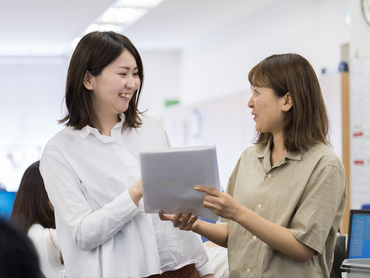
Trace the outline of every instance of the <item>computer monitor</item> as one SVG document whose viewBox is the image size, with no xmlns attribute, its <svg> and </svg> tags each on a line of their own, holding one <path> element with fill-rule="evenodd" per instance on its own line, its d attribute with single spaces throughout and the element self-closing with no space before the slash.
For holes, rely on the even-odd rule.
<svg viewBox="0 0 370 278">
<path fill-rule="evenodd" d="M 350 210 L 350 214 L 348 234 L 347 247 L 347 259 L 357 259 L 370 258 L 370 210 Z"/>
<path fill-rule="evenodd" d="M 0 191 L 0 218 L 8 220 L 10 217 L 14 200 L 16 193 L 17 192 Z"/>
</svg>

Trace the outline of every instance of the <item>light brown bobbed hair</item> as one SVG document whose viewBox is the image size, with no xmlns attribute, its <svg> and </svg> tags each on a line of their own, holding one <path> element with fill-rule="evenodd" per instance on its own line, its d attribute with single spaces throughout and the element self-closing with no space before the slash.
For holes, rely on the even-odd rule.
<svg viewBox="0 0 370 278">
<path fill-rule="evenodd" d="M 114 32 L 97 32 L 90 32 L 82 38 L 78 44 L 72 56 L 69 66 L 67 77 L 65 98 L 67 109 L 68 110 L 66 116 L 58 122 L 79 130 L 88 125 L 96 128 L 101 131 L 98 119 L 92 104 L 91 91 L 85 88 L 83 82 L 86 71 L 89 71 L 92 76 L 97 76 L 101 74 L 102 70 L 120 56 L 125 49 L 129 51 L 135 58 L 138 69 L 138 75 L 140 79 L 140 86 L 134 93 L 129 105 L 128 109 L 124 112 L 125 118 L 122 128 L 122 132 L 128 127 L 138 128 L 142 122 L 139 116 L 142 113 L 138 111 L 138 104 L 144 80 L 143 65 L 139 52 L 127 37 Z"/>
<path fill-rule="evenodd" d="M 18 190 L 15 197 L 11 214 L 10 219 L 11 222 L 20 229 L 26 233 L 33 224 L 39 224 L 46 228 L 56 229 L 54 211 L 50 205 L 49 200 L 39 168 L 39 160 L 28 167 L 23 176 Z"/>
<path fill-rule="evenodd" d="M 265 87 L 272 89 L 277 97 L 283 97 L 289 92 L 293 105 L 290 110 L 286 113 L 284 126 L 283 130 L 284 144 L 287 151 L 295 151 L 304 150 L 317 143 L 321 143 L 330 146 L 330 143 L 327 137 L 329 129 L 329 122 L 319 82 L 314 70 L 308 61 L 298 54 L 283 54 L 279 55 L 273 55 L 265 59 L 252 68 L 248 76 L 249 81 L 252 86 Z M 266 146 L 272 135 L 271 133 L 263 133 L 257 132 L 255 144 L 261 147 Z"/>
</svg>

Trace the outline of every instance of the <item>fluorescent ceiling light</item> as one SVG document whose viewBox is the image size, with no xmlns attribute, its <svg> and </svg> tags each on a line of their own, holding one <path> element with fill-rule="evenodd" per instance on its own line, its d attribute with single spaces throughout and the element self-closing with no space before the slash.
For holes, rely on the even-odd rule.
<svg viewBox="0 0 370 278">
<path fill-rule="evenodd" d="M 126 25 L 131 24 L 139 18 L 144 15 L 146 11 L 145 9 L 129 8 L 110 8 L 103 14 L 101 18 L 100 23 L 109 24 L 124 24 Z"/>
<path fill-rule="evenodd" d="M 123 30 L 124 26 L 120 25 L 110 24 L 92 24 L 85 30 L 85 34 L 96 31 L 109 31 L 120 32 Z"/>
<path fill-rule="evenodd" d="M 118 12 L 118 9 L 116 8 L 111 8 L 109 9 L 103 14 L 101 18 L 101 22 L 105 23 L 113 21 L 116 17 Z"/>
<path fill-rule="evenodd" d="M 84 31 L 82 35 L 95 31 L 113 31 L 119 33 L 123 31 L 126 27 L 134 22 L 144 15 L 148 10 L 164 0 L 118 0 L 113 4 L 96 20 Z M 77 37 L 72 41 L 71 45 L 73 49 L 76 47 L 81 37 Z"/>
<path fill-rule="evenodd" d="M 116 6 L 121 7 L 134 7 L 149 8 L 153 7 L 163 1 L 161 0 L 119 0 L 116 2 Z"/>
</svg>

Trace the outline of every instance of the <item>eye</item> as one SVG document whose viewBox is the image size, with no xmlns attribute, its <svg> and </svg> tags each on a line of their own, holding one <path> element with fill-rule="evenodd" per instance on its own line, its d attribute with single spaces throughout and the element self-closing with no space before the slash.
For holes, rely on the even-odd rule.
<svg viewBox="0 0 370 278">
<path fill-rule="evenodd" d="M 126 76 L 126 73 L 119 73 L 119 75 Z"/>
<path fill-rule="evenodd" d="M 140 74 L 137 72 L 132 75 L 137 76 Z"/>
<path fill-rule="evenodd" d="M 254 93 L 255 95 L 259 94 L 257 90 L 254 89 Z"/>
</svg>

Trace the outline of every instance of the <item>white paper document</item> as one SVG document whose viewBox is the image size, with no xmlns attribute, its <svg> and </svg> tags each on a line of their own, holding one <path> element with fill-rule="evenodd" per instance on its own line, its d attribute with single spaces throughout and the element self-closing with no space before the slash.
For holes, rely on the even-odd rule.
<svg viewBox="0 0 370 278">
<path fill-rule="evenodd" d="M 215 146 L 202 146 L 200 147 L 172 148 L 149 150 L 140 152 L 141 175 L 142 181 L 144 208 L 146 213 L 157 213 L 161 210 L 166 214 L 174 214 L 180 211 L 184 214 L 191 212 L 193 215 L 213 220 L 218 220 L 218 216 L 214 214 L 211 210 L 202 207 L 203 199 L 208 194 L 193 189 L 197 185 L 202 185 L 214 188 L 220 190 L 218 166 Z"/>
</svg>

